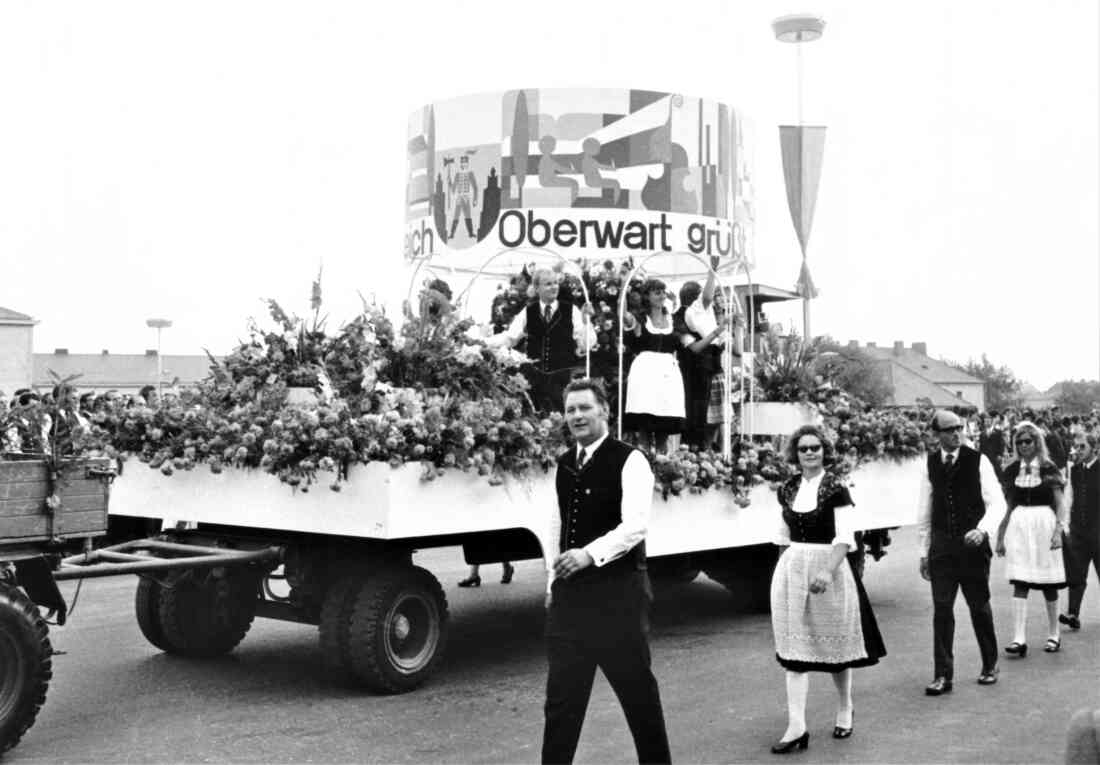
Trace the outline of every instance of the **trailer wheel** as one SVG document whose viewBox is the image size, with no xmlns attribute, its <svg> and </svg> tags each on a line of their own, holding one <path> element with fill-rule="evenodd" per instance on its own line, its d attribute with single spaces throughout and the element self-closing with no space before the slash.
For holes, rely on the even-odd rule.
<svg viewBox="0 0 1100 765">
<path fill-rule="evenodd" d="M 446 642 L 448 622 L 447 602 L 441 587 L 432 574 L 419 566 L 380 571 L 367 578 L 353 595 L 347 627 L 347 668 L 352 676 L 371 690 L 383 693 L 399 693 L 412 690 L 426 681 L 441 663 Z"/>
<path fill-rule="evenodd" d="M 140 630 L 149 643 L 161 651 L 171 651 L 171 647 L 165 638 L 161 621 L 159 600 L 161 591 L 159 584 L 153 579 L 144 576 L 139 578 L 138 584 L 135 592 L 135 612 L 138 625 Z"/>
<path fill-rule="evenodd" d="M 238 645 L 248 631 L 255 617 L 258 597 L 258 578 L 253 570 L 239 567 L 223 568 L 223 576 L 214 576 L 211 571 L 187 570 L 172 573 L 159 589 L 158 610 L 167 652 L 191 657 L 208 658 L 225 654 Z"/>
<path fill-rule="evenodd" d="M 319 623 L 319 634 L 322 662 L 325 668 L 340 677 L 347 671 L 349 662 L 348 649 L 349 632 L 348 628 L 355 595 L 363 582 L 362 575 L 347 575 L 334 580 L 325 593 L 321 607 Z"/>
<path fill-rule="evenodd" d="M 45 701 L 49 682 L 52 676 L 52 648 L 48 635 L 48 627 L 37 607 L 27 596 L 14 586 L 0 583 L 0 754 L 14 747 L 34 722 L 38 712 Z"/>
</svg>

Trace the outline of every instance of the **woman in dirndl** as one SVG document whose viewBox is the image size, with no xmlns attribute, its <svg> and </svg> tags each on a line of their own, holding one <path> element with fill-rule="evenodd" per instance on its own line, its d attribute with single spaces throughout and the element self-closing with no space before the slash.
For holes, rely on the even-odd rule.
<svg viewBox="0 0 1100 765">
<path fill-rule="evenodd" d="M 637 432 L 640 446 L 660 450 L 666 448 L 669 434 L 678 434 L 683 430 L 685 414 L 685 395 L 684 384 L 677 358 L 680 339 L 673 331 L 673 322 L 665 303 L 667 296 L 666 284 L 656 279 L 648 279 L 643 286 L 644 315 L 640 320 L 631 314 L 625 315 L 623 328 L 633 336 L 627 338 L 629 347 L 637 354 L 632 362 L 626 382 L 626 400 L 624 410 L 624 427 Z"/>
<path fill-rule="evenodd" d="M 1014 627 L 1013 640 L 1005 649 L 1006 653 L 1021 658 L 1027 655 L 1026 623 L 1028 593 L 1033 589 L 1041 589 L 1046 603 L 1048 634 L 1043 650 L 1050 653 L 1060 651 L 1060 628 L 1058 618 L 1058 590 L 1067 586 L 1062 553 L 1062 534 L 1066 527 L 1067 513 L 1063 494 L 1064 480 L 1057 466 L 1049 459 L 1043 433 L 1031 421 L 1023 421 L 1014 428 L 1013 437 L 1017 458 L 1003 471 L 1008 509 L 998 529 L 996 554 L 1006 557 L 1007 576 L 1014 588 L 1013 607 Z"/>
<path fill-rule="evenodd" d="M 805 707 L 808 690 L 808 671 L 831 672 L 837 692 L 837 706 L 833 738 L 846 739 L 853 734 L 852 668 L 874 665 L 887 652 L 863 586 L 847 555 L 856 548 L 851 496 L 838 475 L 828 467 L 833 461 L 833 445 L 821 428 L 807 424 L 794 432 L 787 445 L 787 460 L 801 469 L 778 489 L 777 495 L 782 511 L 777 527 L 777 544 L 785 548 L 776 566 L 771 585 L 771 608 L 777 660 L 786 671 L 788 727 L 771 752 L 781 754 L 808 747 Z"/>
</svg>

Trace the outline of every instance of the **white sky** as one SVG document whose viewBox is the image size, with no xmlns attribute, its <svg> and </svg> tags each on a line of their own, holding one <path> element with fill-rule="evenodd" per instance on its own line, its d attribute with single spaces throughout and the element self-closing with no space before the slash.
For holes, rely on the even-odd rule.
<svg viewBox="0 0 1100 765">
<path fill-rule="evenodd" d="M 825 38 L 805 47 L 805 121 L 830 127 L 809 260 L 822 296 L 813 303 L 813 330 L 842 340 L 927 342 L 932 355 L 961 360 L 984 352 L 1042 389 L 1063 378 L 1100 377 L 1098 138 L 1098 4 L 1093 0 L 935 0 L 901 3 L 876 0 L 625 2 L 492 0 L 401 3 L 156 0 L 0 4 L 0 304 L 36 317 L 35 350 L 140 352 L 156 342 L 144 319 L 164 315 L 175 323 L 163 336 L 165 353 L 226 352 L 268 296 L 305 313 L 310 281 L 324 260 L 326 305 L 335 320 L 351 318 L 358 304 L 357 292 L 401 295 L 406 116 L 420 105 L 468 93 L 526 87 L 606 86 L 666 90 L 724 100 L 742 110 L 754 127 L 759 279 L 777 286 L 792 287 L 800 259 L 783 192 L 776 125 L 795 121 L 795 48 L 774 41 L 768 23 L 779 14 L 809 10 L 827 18 Z M 800 309 L 795 305 L 772 317 L 800 327 Z"/>
</svg>

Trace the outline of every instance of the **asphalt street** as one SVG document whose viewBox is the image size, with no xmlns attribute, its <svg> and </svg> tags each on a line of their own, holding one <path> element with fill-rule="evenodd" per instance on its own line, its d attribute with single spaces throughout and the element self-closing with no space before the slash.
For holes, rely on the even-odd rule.
<svg viewBox="0 0 1100 765">
<path fill-rule="evenodd" d="M 399 696 L 374 696 L 351 689 L 321 670 L 316 628 L 260 619 L 233 654 L 207 662 L 166 656 L 144 641 L 133 618 L 134 578 L 86 581 L 69 626 L 53 629 L 54 678 L 37 724 L 5 761 L 19 762 L 538 762 L 545 667 L 542 639 L 544 581 L 540 560 L 519 563 L 514 584 L 499 585 L 499 566 L 483 566 L 483 587 L 464 591 L 454 586 L 465 570 L 460 549 L 448 548 L 416 556 L 444 583 L 452 614 L 450 642 L 443 670 L 419 691 Z M 1039 594 L 1031 597 L 1030 654 L 1024 660 L 1002 659 L 1001 681 L 993 687 L 977 686 L 978 653 L 962 597 L 957 604 L 956 685 L 952 695 L 927 698 L 922 689 L 931 678 L 931 606 L 928 585 L 919 578 L 913 530 L 899 531 L 886 559 L 869 565 L 865 581 L 890 653 L 878 666 L 857 671 L 855 678 L 855 735 L 847 741 L 832 740 L 833 689 L 827 676 L 812 675 L 808 715 L 810 747 L 792 758 L 800 762 L 964 762 L 1033 763 L 1062 761 L 1066 721 L 1077 707 L 1100 704 L 1100 590 L 1093 579 L 1086 597 L 1082 630 L 1064 635 L 1062 653 L 1043 654 L 1044 620 Z M 660 682 L 674 759 L 681 762 L 775 762 L 768 749 L 786 725 L 783 674 L 775 661 L 768 616 L 733 612 L 724 589 L 702 576 L 692 584 L 661 593 L 654 608 L 652 643 L 655 672 Z M 634 762 L 632 743 L 616 699 L 601 676 L 597 681 L 576 761 L 580 763 Z M 993 569 L 994 605 L 1000 643 L 1008 643 L 1011 594 L 999 559 Z"/>
</svg>

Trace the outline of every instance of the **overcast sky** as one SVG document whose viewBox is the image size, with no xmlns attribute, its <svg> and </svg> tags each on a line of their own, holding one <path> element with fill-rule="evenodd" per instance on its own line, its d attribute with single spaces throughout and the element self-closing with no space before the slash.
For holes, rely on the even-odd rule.
<svg viewBox="0 0 1100 765">
<path fill-rule="evenodd" d="M 335 321 L 353 316 L 361 292 L 402 296 L 406 117 L 420 105 L 467 93 L 527 87 L 610 86 L 672 91 L 722 100 L 740 110 L 753 130 L 758 280 L 790 289 L 800 258 L 784 197 L 776 126 L 796 121 L 795 49 L 772 38 L 770 19 L 794 11 L 813 11 L 828 21 L 824 38 L 805 47 L 805 122 L 829 126 L 819 201 L 808 256 L 821 296 L 813 305 L 813 330 L 842 340 L 927 342 L 931 355 L 961 360 L 984 352 L 1042 389 L 1061 379 L 1100 377 L 1098 137 L 1098 4 L 1093 0 L 883 2 L 879 0 L 814 0 L 801 4 L 720 0 L 527 3 L 495 0 L 400 3 L 105 0 L 97 2 L 5 2 L 0 7 L 0 243 L 6 278 L 0 281 L 0 305 L 37 318 L 35 350 L 140 352 L 156 343 L 144 319 L 164 315 L 175 323 L 164 335 L 165 353 L 226 352 L 269 295 L 304 313 L 311 279 L 324 261 L 326 304 Z M 774 315 L 788 326 L 801 326 L 799 308 Z"/>
</svg>

